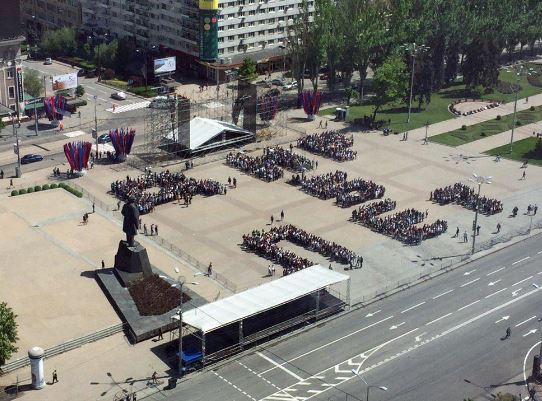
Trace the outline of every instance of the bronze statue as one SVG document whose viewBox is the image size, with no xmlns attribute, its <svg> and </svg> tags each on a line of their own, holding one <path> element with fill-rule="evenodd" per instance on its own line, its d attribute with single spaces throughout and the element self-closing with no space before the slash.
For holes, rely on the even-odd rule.
<svg viewBox="0 0 542 401">
<path fill-rule="evenodd" d="M 121 212 L 124 217 L 123 222 L 123 230 L 126 235 L 126 241 L 128 244 L 128 246 L 135 246 L 134 236 L 137 235 L 139 227 L 139 211 L 132 198 L 129 198 L 128 202 L 124 204 Z"/>
</svg>

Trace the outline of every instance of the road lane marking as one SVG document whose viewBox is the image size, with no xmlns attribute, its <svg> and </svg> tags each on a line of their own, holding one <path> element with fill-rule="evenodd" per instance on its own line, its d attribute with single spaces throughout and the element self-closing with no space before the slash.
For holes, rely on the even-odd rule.
<svg viewBox="0 0 542 401">
<path fill-rule="evenodd" d="M 458 309 L 457 311 L 460 311 L 469 307 L 479 302 L 480 302 L 480 300 L 476 300 L 478 301 L 475 301 Z"/>
<path fill-rule="evenodd" d="M 407 322 L 404 322 L 400 323 L 396 325 L 392 325 L 390 328 L 390 330 L 394 330 L 400 327 L 406 323 Z"/>
<path fill-rule="evenodd" d="M 537 252 L 537 254 L 542 254 L 542 251 L 538 251 L 540 252 Z"/>
<path fill-rule="evenodd" d="M 415 337 L 415 341 L 417 342 L 421 341 L 421 337 L 427 334 L 428 333 L 424 332 Z"/>
<path fill-rule="evenodd" d="M 279 390 L 280 390 L 280 387 L 279 387 L 260 374 L 241 362 L 239 361 L 236 362 L 250 372 L 258 377 L 273 387 Z"/>
<path fill-rule="evenodd" d="M 520 281 L 513 284 L 511 285 L 514 286 L 518 284 L 522 283 L 532 278 L 534 276 L 530 276 Z"/>
<path fill-rule="evenodd" d="M 530 330 L 522 336 L 524 337 L 528 336 L 528 335 L 536 333 L 537 329 L 532 329 Z"/>
<path fill-rule="evenodd" d="M 405 313 L 422 305 L 426 303 L 425 301 L 422 302 L 406 309 L 400 312 L 401 314 L 404 313 Z"/>
<path fill-rule="evenodd" d="M 530 257 L 531 256 L 526 256 L 528 257 L 525 257 L 519 260 L 512 263 L 512 265 L 515 265 L 529 259 Z"/>
<path fill-rule="evenodd" d="M 433 298 L 433 299 L 437 299 L 445 295 L 454 291 L 454 289 L 450 289 L 452 290 L 449 290 L 434 297 Z"/>
<path fill-rule="evenodd" d="M 479 278 L 477 278 L 473 280 L 465 283 L 459 286 L 461 287 L 461 288 L 469 285 L 481 279 Z"/>
<path fill-rule="evenodd" d="M 272 359 L 266 356 L 259 352 L 256 352 L 256 355 L 258 355 L 269 362 L 274 365 L 278 368 L 284 371 L 293 377 L 300 381 L 303 381 L 303 378 L 302 378 L 293 372 L 283 366 Z"/>
<path fill-rule="evenodd" d="M 503 289 L 497 291 L 486 296 L 485 299 L 487 299 L 497 294 L 506 290 L 507 290 L 507 288 L 503 288 Z"/>
<path fill-rule="evenodd" d="M 430 325 L 449 316 L 453 314 L 452 313 L 448 313 L 448 314 L 442 316 L 427 323 L 426 322 L 426 326 Z"/>
<path fill-rule="evenodd" d="M 289 363 L 320 350 L 345 339 L 359 333 L 388 320 L 394 318 L 394 315 L 388 317 L 364 327 L 346 335 L 327 343 L 312 350 L 306 352 L 298 356 L 288 360 L 280 364 L 283 365 Z M 276 366 L 266 370 L 261 373 L 262 374 L 268 373 L 270 371 L 276 369 Z"/>
<path fill-rule="evenodd" d="M 382 311 L 380 310 L 376 310 L 378 311 L 372 312 L 367 314 L 366 317 L 371 317 L 375 315 L 380 312 Z"/>
<path fill-rule="evenodd" d="M 478 269 L 473 269 L 475 270 L 468 271 L 463 274 L 465 276 L 467 276 L 476 271 Z"/>
<path fill-rule="evenodd" d="M 519 288 L 519 289 L 512 292 L 512 296 L 515 297 L 516 297 L 517 293 L 521 291 L 523 288 Z"/>
<path fill-rule="evenodd" d="M 518 327 L 524 324 L 525 323 L 529 322 L 531 320 L 536 318 L 536 314 L 535 316 L 533 316 L 515 325 L 515 327 Z"/>
<path fill-rule="evenodd" d="M 508 316 L 504 316 L 500 319 L 495 322 L 497 324 L 501 322 L 501 321 L 505 321 L 509 319 L 511 317 L 507 315 Z"/>
<path fill-rule="evenodd" d="M 501 271 L 507 267 L 502 267 L 498 269 L 491 272 L 485 275 L 488 276 L 489 276 L 498 272 Z"/>
<path fill-rule="evenodd" d="M 492 286 L 500 282 L 501 281 L 503 280 L 501 279 L 499 279 L 493 282 L 488 283 L 488 286 Z"/>
<path fill-rule="evenodd" d="M 254 401 L 257 401 L 256 398 L 255 398 L 248 394 L 243 390 L 236 385 L 234 384 L 230 381 L 222 376 L 220 374 L 213 370 L 212 373 L 231 386 L 235 389 L 243 394 L 247 397 Z"/>
</svg>

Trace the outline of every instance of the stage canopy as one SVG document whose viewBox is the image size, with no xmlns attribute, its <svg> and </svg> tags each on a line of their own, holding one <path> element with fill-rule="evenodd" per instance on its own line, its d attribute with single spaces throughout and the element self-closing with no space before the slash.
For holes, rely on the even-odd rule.
<svg viewBox="0 0 542 401">
<path fill-rule="evenodd" d="M 227 325 L 247 318 L 292 301 L 334 284 L 349 280 L 349 276 L 329 269 L 320 265 L 315 265 L 270 282 L 220 300 L 183 312 L 183 323 L 205 333 L 215 330 Z M 173 317 L 174 321 L 179 319 L 178 313 Z"/>
</svg>

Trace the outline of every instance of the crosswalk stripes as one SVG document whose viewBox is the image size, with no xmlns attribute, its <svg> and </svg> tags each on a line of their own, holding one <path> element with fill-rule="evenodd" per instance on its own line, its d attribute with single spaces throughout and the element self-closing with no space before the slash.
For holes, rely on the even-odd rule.
<svg viewBox="0 0 542 401">
<path fill-rule="evenodd" d="M 131 111 L 140 109 L 148 107 L 150 103 L 150 101 L 143 101 L 137 103 L 119 106 L 116 106 L 114 110 L 111 108 L 106 109 L 106 111 L 116 114 Z"/>
</svg>

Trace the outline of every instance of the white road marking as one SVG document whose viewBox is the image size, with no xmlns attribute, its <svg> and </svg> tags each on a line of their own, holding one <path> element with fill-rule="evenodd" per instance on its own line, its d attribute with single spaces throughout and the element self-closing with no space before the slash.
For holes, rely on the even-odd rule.
<svg viewBox="0 0 542 401">
<path fill-rule="evenodd" d="M 506 290 L 507 290 L 507 288 L 503 288 L 503 289 L 497 291 L 486 296 L 485 299 L 487 299 L 497 294 Z"/>
<path fill-rule="evenodd" d="M 405 324 L 407 322 L 403 322 L 401 323 L 400 323 L 396 325 L 392 325 L 390 328 L 390 330 L 394 330 Z"/>
<path fill-rule="evenodd" d="M 382 311 L 380 310 L 376 310 L 378 311 L 372 312 L 367 314 L 366 317 L 371 317 L 375 315 L 380 312 Z"/>
<path fill-rule="evenodd" d="M 480 300 L 476 300 L 478 301 L 475 301 L 458 309 L 457 311 L 460 311 L 469 307 L 479 302 L 480 302 Z"/>
<path fill-rule="evenodd" d="M 437 299 L 445 295 L 454 291 L 454 289 L 450 289 L 452 290 L 449 290 L 434 297 L 433 298 L 433 299 Z"/>
<path fill-rule="evenodd" d="M 498 279 L 500 280 L 497 280 L 493 282 L 488 283 L 488 286 L 492 286 L 500 282 L 501 280 L 502 282 L 502 279 Z"/>
<path fill-rule="evenodd" d="M 531 330 L 524 334 L 523 337 L 525 337 L 531 334 L 533 334 L 537 332 L 537 329 L 531 329 Z"/>
<path fill-rule="evenodd" d="M 537 252 L 537 254 L 542 254 L 542 251 L 538 251 L 540 252 Z"/>
<path fill-rule="evenodd" d="M 245 395 L 247 397 L 254 401 L 257 401 L 256 398 L 255 398 L 248 394 L 230 381 L 225 378 L 215 371 L 214 370 L 211 372 L 228 384 L 238 391 Z"/>
<path fill-rule="evenodd" d="M 448 314 L 442 316 L 427 323 L 426 322 L 426 326 L 430 325 L 449 316 L 453 314 L 452 313 L 448 313 Z"/>
<path fill-rule="evenodd" d="M 471 284 L 481 279 L 479 278 L 475 278 L 477 279 L 472 280 L 461 285 L 459 286 L 462 288 Z"/>
<path fill-rule="evenodd" d="M 289 374 L 293 377 L 300 381 L 303 381 L 303 378 L 302 378 L 293 372 L 283 366 L 272 359 L 266 356 L 259 352 L 256 352 L 257 355 L 268 361 L 274 365 L 278 368 L 284 371 Z"/>
<path fill-rule="evenodd" d="M 476 271 L 478 269 L 473 269 L 475 270 L 465 272 L 464 275 L 465 276 L 467 276 Z"/>
<path fill-rule="evenodd" d="M 401 314 L 409 311 L 426 303 L 425 301 L 422 302 L 406 309 L 402 311 L 401 310 Z"/>
<path fill-rule="evenodd" d="M 239 361 L 237 361 L 237 363 L 258 377 L 263 380 L 270 385 L 279 390 L 280 390 L 280 387 L 279 387 L 264 377 L 260 374 L 255 371 L 246 365 Z"/>
<path fill-rule="evenodd" d="M 504 316 L 500 319 L 495 322 L 497 324 L 501 322 L 501 321 L 505 321 L 509 319 L 511 317 L 507 315 L 508 316 Z"/>
<path fill-rule="evenodd" d="M 518 327 L 524 324 L 525 323 L 529 322 L 531 320 L 536 318 L 536 314 L 535 316 L 533 316 L 515 325 L 515 327 Z"/>
<path fill-rule="evenodd" d="M 513 286 L 517 285 L 526 281 L 532 278 L 534 276 L 530 276 L 520 281 L 513 284 L 511 285 Z"/>
<path fill-rule="evenodd" d="M 527 361 L 528 357 L 533 350 L 534 348 L 538 347 L 538 345 L 542 342 L 538 342 L 532 346 L 527 352 L 525 355 L 524 361 L 523 364 L 523 373 L 525 386 L 527 387 L 527 392 L 529 389 L 529 383 L 527 379 L 526 368 Z"/>
<path fill-rule="evenodd" d="M 150 101 L 141 101 L 141 102 L 119 106 L 115 107 L 115 111 L 114 112 L 112 107 L 105 110 L 111 112 L 115 114 L 141 109 L 148 107 L 150 103 Z"/>
<path fill-rule="evenodd" d="M 427 334 L 428 333 L 424 332 L 415 337 L 415 341 L 417 342 L 421 341 L 421 337 Z"/>
<path fill-rule="evenodd" d="M 530 257 L 531 256 L 526 256 L 528 257 L 525 257 L 517 261 L 512 263 L 512 265 L 515 265 L 529 259 Z"/>
<path fill-rule="evenodd" d="M 329 346 L 345 339 L 359 333 L 388 320 L 394 318 L 394 315 L 388 317 L 348 334 L 336 339 L 321 346 L 317 347 L 298 356 L 288 360 L 279 365 L 285 365 L 305 356 L 309 355 L 313 353 Z M 262 374 L 268 373 L 268 372 L 277 368 L 276 366 L 266 370 L 261 373 Z"/>
<path fill-rule="evenodd" d="M 502 267 L 498 269 L 491 272 L 485 275 L 488 276 L 489 276 L 498 272 L 501 271 L 507 267 Z"/>
<path fill-rule="evenodd" d="M 512 296 L 514 297 L 516 296 L 518 292 L 519 292 L 524 288 L 519 288 L 519 289 L 512 292 Z"/>
</svg>

